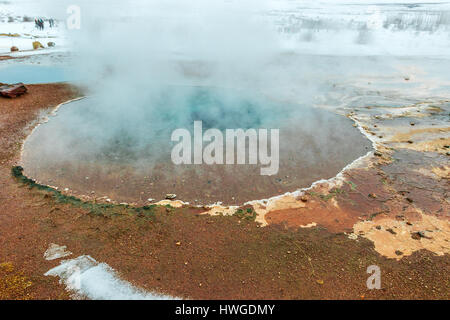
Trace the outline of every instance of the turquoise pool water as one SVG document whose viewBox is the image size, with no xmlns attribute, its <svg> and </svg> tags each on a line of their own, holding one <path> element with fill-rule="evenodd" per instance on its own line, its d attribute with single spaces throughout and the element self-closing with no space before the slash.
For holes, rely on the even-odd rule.
<svg viewBox="0 0 450 320">
<path fill-rule="evenodd" d="M 16 64 L 10 65 L 0 66 L 0 83 L 16 83 L 21 82 L 27 84 L 39 84 L 71 81 L 75 80 L 73 72 L 68 68 L 60 66 L 48 66 L 24 64 Z"/>
</svg>

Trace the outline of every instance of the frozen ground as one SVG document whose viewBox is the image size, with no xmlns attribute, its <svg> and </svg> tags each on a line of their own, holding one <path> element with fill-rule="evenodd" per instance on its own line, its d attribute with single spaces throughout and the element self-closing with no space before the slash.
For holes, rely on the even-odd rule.
<svg viewBox="0 0 450 320">
<path fill-rule="evenodd" d="M 400 55 L 404 56 L 419 55 L 448 57 L 450 53 L 450 2 L 423 0 L 394 1 L 382 0 L 378 1 L 334 0 L 311 1 L 299 0 L 278 0 L 256 1 L 217 0 L 216 10 L 268 18 L 274 28 L 278 31 L 285 50 L 292 50 L 304 54 L 345 55 Z M 60 1 L 2 0 L 0 4 L 0 34 L 18 33 L 20 37 L 0 36 L 0 53 L 9 53 L 11 46 L 17 46 L 21 50 L 31 50 L 34 38 L 45 45 L 50 41 L 56 42 L 57 46 L 51 51 L 60 50 L 67 45 L 65 23 L 69 1 Z M 121 1 L 100 1 L 95 2 L 81 1 L 82 17 L 87 21 L 92 18 L 97 22 L 106 20 L 111 17 L 138 19 L 162 25 L 169 24 L 178 19 L 191 21 L 195 25 L 199 21 L 198 13 L 205 9 L 201 1 L 193 4 L 182 1 L 149 2 L 141 0 L 131 0 L 125 4 Z M 56 17 L 59 21 L 58 27 L 54 29 L 47 28 L 43 31 L 38 31 L 34 26 L 34 17 Z M 30 17 L 33 22 L 24 22 L 24 17 Z M 207 23 L 221 23 L 221 21 L 207 21 Z M 184 4 L 188 10 L 181 10 Z M 118 41 L 126 40 L 119 37 Z"/>
<path fill-rule="evenodd" d="M 35 28 L 34 18 L 49 19 L 53 17 L 45 14 L 45 11 L 38 8 L 35 2 L 20 0 L 18 1 L 0 1 L 0 54 L 9 54 L 14 57 L 42 53 L 48 53 L 64 51 L 66 47 L 65 28 L 65 21 L 56 21 L 56 26 L 52 28 L 49 27 L 49 22 L 45 20 L 45 29 L 41 31 Z M 33 41 L 39 41 L 46 49 L 33 50 Z M 19 48 L 20 52 L 10 53 L 12 46 Z M 51 48 L 47 47 L 49 42 L 55 42 L 55 47 Z"/>
<path fill-rule="evenodd" d="M 450 2 L 410 1 L 399 2 L 393 1 L 332 1 L 328 0 L 309 3 L 302 1 L 288 1 L 276 2 L 268 14 L 275 19 L 278 31 L 285 36 L 287 48 L 295 49 L 303 53 L 316 54 L 339 55 L 396 55 L 407 56 L 416 55 L 439 56 L 449 56 L 450 50 Z"/>
</svg>

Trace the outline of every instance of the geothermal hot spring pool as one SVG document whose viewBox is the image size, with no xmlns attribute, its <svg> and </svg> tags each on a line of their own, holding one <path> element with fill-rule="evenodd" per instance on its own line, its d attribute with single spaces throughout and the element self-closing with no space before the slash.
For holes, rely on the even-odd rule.
<svg viewBox="0 0 450 320">
<path fill-rule="evenodd" d="M 68 188 L 74 195 L 89 195 L 97 198 L 106 197 L 121 202 L 145 203 L 149 199 L 162 200 L 167 193 L 176 194 L 178 199 L 195 204 L 209 204 L 219 202 L 226 204 L 242 204 L 247 201 L 267 198 L 309 186 L 316 180 L 332 178 L 347 165 L 369 151 L 370 143 L 347 118 L 322 109 L 276 101 L 259 94 L 251 94 L 237 90 L 202 87 L 169 86 L 163 89 L 149 90 L 147 102 L 135 101 L 128 97 L 120 101 L 92 96 L 65 104 L 46 122 L 37 127 L 25 142 L 22 159 L 25 174 L 41 183 L 57 187 L 61 190 Z M 171 135 L 174 129 L 185 128 L 193 134 L 193 123 L 198 120 L 203 121 L 203 132 L 209 128 L 225 129 L 252 128 L 279 129 L 279 171 L 276 175 L 266 176 L 260 174 L 261 164 L 253 165 L 174 165 L 171 160 L 171 151 L 176 142 L 171 142 Z"/>
</svg>

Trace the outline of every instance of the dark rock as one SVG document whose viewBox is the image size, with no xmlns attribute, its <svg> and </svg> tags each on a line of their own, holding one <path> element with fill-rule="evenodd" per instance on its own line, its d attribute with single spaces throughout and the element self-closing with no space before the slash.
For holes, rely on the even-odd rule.
<svg viewBox="0 0 450 320">
<path fill-rule="evenodd" d="M 397 250 L 396 249 L 395 254 L 399 256 L 403 255 L 403 252 L 399 250 Z"/>
<path fill-rule="evenodd" d="M 411 238 L 415 240 L 420 240 L 421 238 L 416 231 L 415 233 L 413 233 L 411 234 Z"/>
<path fill-rule="evenodd" d="M 394 235 L 397 234 L 393 229 L 389 228 L 385 230 L 387 231 Z"/>
<path fill-rule="evenodd" d="M 15 98 L 26 93 L 27 89 L 23 83 L 19 83 L 11 85 L 0 84 L 0 96 L 6 97 L 9 98 Z"/>
<path fill-rule="evenodd" d="M 418 234 L 419 235 L 424 238 L 426 238 L 426 236 L 424 232 L 423 231 L 419 231 L 417 232 Z"/>
<path fill-rule="evenodd" d="M 47 43 L 48 47 L 55 47 L 56 44 L 53 42 L 49 42 Z"/>
<path fill-rule="evenodd" d="M 420 240 L 422 238 L 428 238 L 423 231 L 417 231 L 419 232 L 415 232 L 411 234 L 411 237 L 416 240 Z"/>
<path fill-rule="evenodd" d="M 11 52 L 18 52 L 19 50 L 19 48 L 15 46 L 12 46 L 10 49 Z"/>
</svg>

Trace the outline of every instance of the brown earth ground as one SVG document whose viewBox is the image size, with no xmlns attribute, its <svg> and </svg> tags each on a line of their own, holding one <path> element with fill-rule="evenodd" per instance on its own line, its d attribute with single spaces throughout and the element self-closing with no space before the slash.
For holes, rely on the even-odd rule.
<svg viewBox="0 0 450 320">
<path fill-rule="evenodd" d="M 378 156 L 367 158 L 363 164 L 347 171 L 337 181 L 320 184 L 296 197 L 285 197 L 265 204 L 254 203 L 256 222 L 243 211 L 236 215 L 217 215 L 222 209 L 214 208 L 215 215 L 204 214 L 206 209 L 162 206 L 154 208 L 150 214 L 142 214 L 125 207 L 95 211 L 59 202 L 48 192 L 27 187 L 11 175 L 11 168 L 18 163 L 23 140 L 38 121 L 57 105 L 80 94 L 67 84 L 28 85 L 29 93 L 15 100 L 0 99 L 0 299 L 69 299 L 70 295 L 56 278 L 43 276 L 60 261 L 46 261 L 42 256 L 51 243 L 66 245 L 75 257 L 85 254 L 108 264 L 119 272 L 122 278 L 142 288 L 185 298 L 210 299 L 449 299 L 450 271 L 448 224 L 448 156 L 442 145 L 430 153 L 405 149 L 394 149 L 386 143 L 379 146 Z M 381 268 L 381 290 L 367 290 L 367 269 L 372 264 Z M 355 119 L 361 125 L 367 125 L 363 120 Z"/>
</svg>

